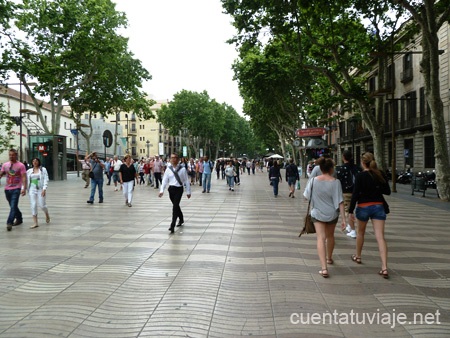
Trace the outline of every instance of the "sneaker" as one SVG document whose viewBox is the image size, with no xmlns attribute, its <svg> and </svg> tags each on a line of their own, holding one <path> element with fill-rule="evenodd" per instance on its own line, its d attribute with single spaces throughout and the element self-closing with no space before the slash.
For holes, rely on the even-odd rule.
<svg viewBox="0 0 450 338">
<path fill-rule="evenodd" d="M 132 204 L 130 203 L 128 203 L 128 207 L 132 207 Z"/>
<path fill-rule="evenodd" d="M 8 223 L 7 226 L 7 231 L 11 231 L 12 230 L 12 226 L 14 226 L 10 223 Z"/>
<path fill-rule="evenodd" d="M 115 187 L 114 191 L 118 191 L 118 189 L 119 188 Z"/>
<path fill-rule="evenodd" d="M 128 200 L 126 200 L 125 203 L 125 205 L 128 205 Z"/>
<path fill-rule="evenodd" d="M 346 232 L 349 233 L 352 231 L 352 230 L 349 224 L 348 223 L 345 229 Z"/>
<path fill-rule="evenodd" d="M 234 188 L 231 188 L 231 191 L 234 191 Z"/>
<path fill-rule="evenodd" d="M 357 231 L 353 230 L 351 231 L 346 235 L 352 238 L 356 238 L 357 237 L 356 232 Z"/>
<path fill-rule="evenodd" d="M 87 203 L 89 204 L 93 204 L 94 202 L 90 200 L 88 200 Z"/>
</svg>

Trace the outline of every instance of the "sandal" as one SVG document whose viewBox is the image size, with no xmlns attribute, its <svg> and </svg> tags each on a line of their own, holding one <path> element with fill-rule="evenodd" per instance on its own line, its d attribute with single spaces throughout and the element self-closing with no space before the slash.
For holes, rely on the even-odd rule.
<svg viewBox="0 0 450 338">
<path fill-rule="evenodd" d="M 46 219 L 46 223 L 50 223 L 50 216 L 47 216 Z"/>
<path fill-rule="evenodd" d="M 360 264 L 362 263 L 361 261 L 361 257 L 357 257 L 354 253 L 351 257 L 352 261 L 358 263 L 356 264 Z"/>
<path fill-rule="evenodd" d="M 326 260 L 327 264 L 332 265 L 334 262 L 332 258 L 330 258 Z"/>
<path fill-rule="evenodd" d="M 319 274 L 324 278 L 328 278 L 329 276 L 328 271 L 327 269 L 323 269 L 319 271 Z"/>
<path fill-rule="evenodd" d="M 379 271 L 379 275 L 381 275 L 384 279 L 388 279 L 389 277 L 388 271 L 387 269 L 383 269 Z"/>
</svg>

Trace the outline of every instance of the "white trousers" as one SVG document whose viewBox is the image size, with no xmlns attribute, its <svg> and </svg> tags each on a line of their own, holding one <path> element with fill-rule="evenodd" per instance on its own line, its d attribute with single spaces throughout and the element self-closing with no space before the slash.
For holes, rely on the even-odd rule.
<svg viewBox="0 0 450 338">
<path fill-rule="evenodd" d="M 134 180 L 127 182 L 123 182 L 123 194 L 126 200 L 131 204 L 132 202 L 133 194 Z"/>
<path fill-rule="evenodd" d="M 37 189 L 34 185 L 32 185 L 29 190 L 29 195 L 32 214 L 32 216 L 37 216 L 37 207 L 39 204 L 39 206 L 46 214 L 48 211 L 46 204 L 46 198 L 41 195 L 42 194 L 42 190 Z"/>
</svg>

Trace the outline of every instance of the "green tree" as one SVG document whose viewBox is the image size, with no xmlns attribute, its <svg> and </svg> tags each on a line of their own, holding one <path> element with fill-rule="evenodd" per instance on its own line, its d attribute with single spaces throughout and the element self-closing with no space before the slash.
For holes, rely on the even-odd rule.
<svg viewBox="0 0 450 338">
<path fill-rule="evenodd" d="M 27 92 L 34 102 L 42 126 L 46 133 L 58 133 L 60 128 L 60 117 L 64 104 L 64 100 L 75 97 L 82 88 L 92 84 L 99 69 L 112 58 L 113 60 L 117 50 L 122 51 L 125 41 L 116 31 L 126 26 L 126 19 L 124 14 L 115 10 L 115 5 L 109 0 L 24 0 L 14 13 L 15 26 L 2 31 L 2 35 L 6 38 L 7 43 L 3 52 L 1 68 L 14 72 L 22 81 Z M 47 124 L 43 116 L 42 110 L 36 95 L 48 98 L 51 108 L 51 125 Z M 38 86 L 31 88 L 27 83 L 30 78 L 39 82 Z"/>
<path fill-rule="evenodd" d="M 1 153 L 9 149 L 11 145 L 11 142 L 14 137 L 14 136 L 11 131 L 14 124 L 14 120 L 11 117 L 9 113 L 4 109 L 4 105 L 0 102 L 0 153 Z"/>
<path fill-rule="evenodd" d="M 72 111 L 72 117 L 78 125 L 83 112 L 89 112 L 89 116 L 88 121 L 89 127 L 88 131 L 80 130 L 81 135 L 87 140 L 88 150 L 89 153 L 89 143 L 92 133 L 92 125 L 91 120 L 93 116 L 98 114 L 104 117 L 112 115 L 117 117 L 119 112 L 123 111 L 128 112 L 133 112 L 139 119 L 146 120 L 154 117 L 151 108 L 155 101 L 147 98 L 147 94 L 141 90 L 142 80 L 150 80 L 151 77 L 147 70 L 143 67 L 140 61 L 134 58 L 132 53 L 126 50 L 127 46 L 124 42 L 123 51 L 117 51 L 107 63 L 101 65 L 93 78 L 92 82 L 81 87 L 76 97 L 69 97 L 68 101 Z M 118 143 L 118 120 L 116 117 L 116 127 L 113 153 L 116 153 L 116 147 Z"/>
<path fill-rule="evenodd" d="M 257 4 L 253 1 L 221 0 L 226 11 L 233 16 L 235 26 L 239 32 L 233 41 L 243 47 L 246 43 L 257 44 L 259 36 L 264 32 L 269 40 L 281 40 L 284 49 L 289 52 L 299 67 L 313 72 L 327 79 L 336 92 L 344 99 L 355 102 L 362 117 L 373 137 L 375 155 L 380 164 L 382 159 L 383 149 L 383 125 L 372 111 L 373 100 L 369 97 L 366 87 L 365 78 L 361 75 L 369 70 L 368 56 L 373 47 L 371 38 L 357 14 L 351 10 L 352 2 L 344 0 L 331 2 L 323 0 L 310 2 L 306 1 L 280 2 L 269 0 L 262 0 Z M 359 75 L 354 73 L 355 69 L 359 70 Z M 322 107 L 326 110 L 333 107 Z"/>
</svg>

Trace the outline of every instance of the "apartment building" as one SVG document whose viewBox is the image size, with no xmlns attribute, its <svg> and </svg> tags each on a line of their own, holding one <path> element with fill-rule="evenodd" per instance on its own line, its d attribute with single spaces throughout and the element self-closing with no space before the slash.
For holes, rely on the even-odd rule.
<svg viewBox="0 0 450 338">
<path fill-rule="evenodd" d="M 397 171 L 412 168 L 415 172 L 435 169 L 434 142 L 430 109 L 426 101 L 424 89 L 424 78 L 420 71 L 421 51 L 421 36 L 415 36 L 405 42 L 402 50 L 394 52 L 388 50 L 392 56 L 387 59 L 387 77 L 384 85 L 379 86 L 377 63 L 374 61 L 374 67 L 367 77 L 367 88 L 370 95 L 376 98 L 373 108 L 374 113 L 382 111 L 382 116 L 377 116 L 378 121 L 383 121 L 385 138 L 384 147 L 384 161 L 388 168 L 392 168 L 392 159 L 395 158 Z M 365 151 L 373 151 L 373 143 L 372 138 L 363 121 L 359 121 L 349 118 L 344 121 L 340 122 L 337 130 L 333 131 L 335 142 L 333 146 L 336 151 L 335 156 L 339 162 L 343 149 L 354 149 L 355 157 L 358 162 L 360 154 Z M 443 51 L 440 56 L 440 72 L 439 77 L 441 89 L 441 96 L 444 106 L 445 126 L 448 136 L 450 127 L 450 74 L 449 70 L 450 62 L 450 25 L 446 24 L 439 30 L 439 49 Z M 376 109 L 379 104 L 383 105 L 381 110 Z M 447 142 L 450 146 L 450 139 L 447 135 Z M 345 116 L 350 116 L 347 111 Z"/>
</svg>

